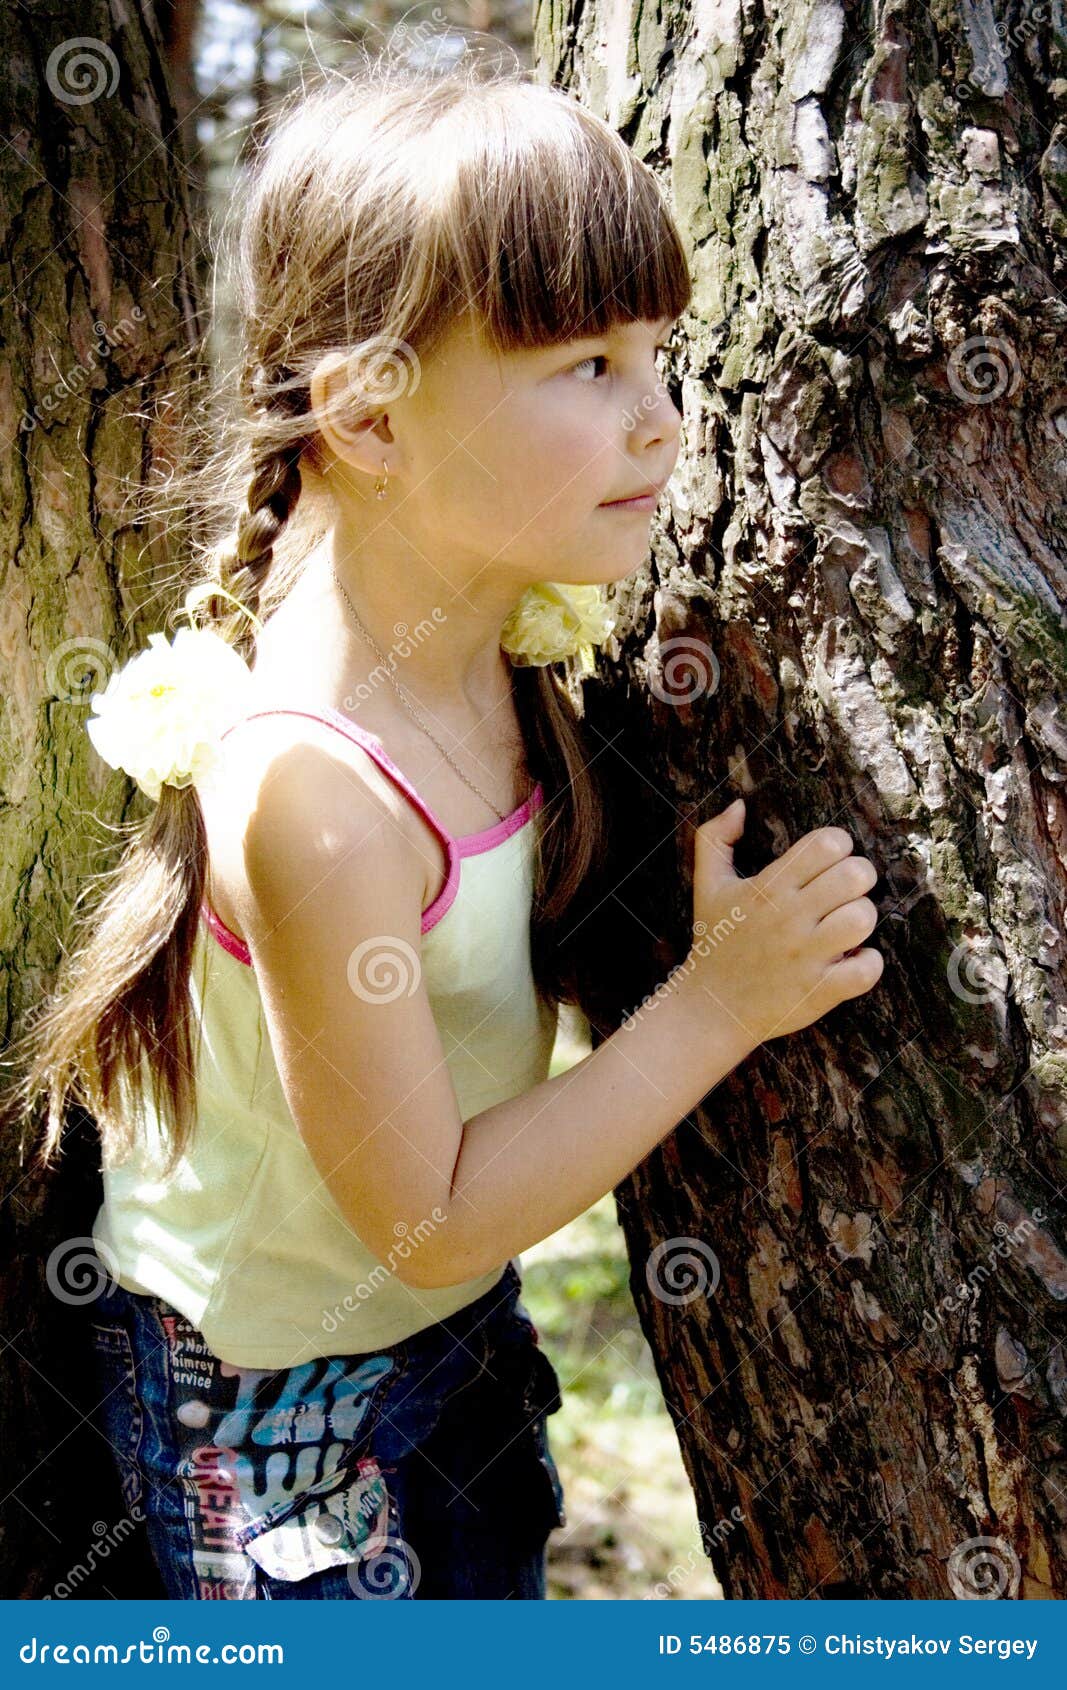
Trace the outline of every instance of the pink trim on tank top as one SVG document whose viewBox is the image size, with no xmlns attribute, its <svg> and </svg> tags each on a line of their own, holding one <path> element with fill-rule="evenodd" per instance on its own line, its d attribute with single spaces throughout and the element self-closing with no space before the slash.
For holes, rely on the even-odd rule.
<svg viewBox="0 0 1067 1690">
<path fill-rule="evenodd" d="M 438 895 L 421 915 L 421 933 L 425 934 L 442 918 L 455 899 L 459 886 L 461 858 L 485 853 L 501 844 L 529 821 L 543 803 L 543 784 L 538 780 L 529 798 L 513 812 L 489 828 L 463 836 L 452 836 L 417 792 L 406 776 L 391 759 L 379 737 L 351 722 L 332 707 L 325 706 L 320 710 L 277 708 L 253 712 L 223 730 L 222 739 L 242 722 L 269 715 L 299 715 L 334 726 L 347 737 L 364 748 L 404 792 L 437 833 L 445 847 L 448 865 L 446 882 Z M 245 942 L 229 929 L 206 900 L 201 903 L 201 916 L 215 938 L 229 954 L 251 967 L 251 953 Z"/>
</svg>

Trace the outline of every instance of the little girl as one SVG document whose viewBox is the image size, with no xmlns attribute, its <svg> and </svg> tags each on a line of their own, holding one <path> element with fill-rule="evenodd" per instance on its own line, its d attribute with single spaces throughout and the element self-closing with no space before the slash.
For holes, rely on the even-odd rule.
<svg viewBox="0 0 1067 1690">
<path fill-rule="evenodd" d="M 603 901 L 604 803 L 571 688 L 610 629 L 601 593 L 646 560 L 649 516 L 677 458 L 680 416 L 656 367 L 663 336 L 691 297 L 682 245 L 653 176 L 612 131 L 564 93 L 500 71 L 432 73 L 380 62 L 304 90 L 277 113 L 237 202 L 241 355 L 233 416 L 181 488 L 204 521 L 202 586 L 185 599 L 209 618 L 150 644 L 94 698 L 93 746 L 156 801 L 38 1025 L 25 1102 L 48 1092 L 45 1159 L 55 1151 L 68 1092 L 87 1103 L 102 1133 L 105 1198 L 94 1229 L 104 1289 L 92 1309 L 101 1414 L 129 1504 L 140 1503 L 166 1592 L 190 1599 L 543 1597 L 546 1536 L 566 1519 L 544 1421 L 560 1404 L 557 1377 L 519 1295 L 518 1255 L 606 1194 L 761 1040 L 799 1029 L 877 981 L 872 870 L 840 828 L 819 828 L 750 880 L 732 872 L 739 805 L 695 829 L 693 950 L 645 1006 L 566 1074 L 548 1078 L 559 1002 L 573 1001 L 581 896 Z"/>
</svg>

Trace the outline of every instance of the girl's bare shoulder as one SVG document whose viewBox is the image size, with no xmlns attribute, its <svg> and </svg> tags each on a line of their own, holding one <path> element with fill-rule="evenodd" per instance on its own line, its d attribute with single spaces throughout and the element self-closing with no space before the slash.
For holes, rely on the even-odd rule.
<svg viewBox="0 0 1067 1690">
<path fill-rule="evenodd" d="M 308 803 L 292 806 L 292 829 L 319 826 L 311 794 L 323 778 L 344 780 L 350 793 L 353 830 L 365 828 L 369 803 L 394 836 L 400 848 L 411 851 L 427 867 L 410 827 L 408 803 L 368 751 L 329 723 L 299 709 L 321 710 L 323 705 L 302 699 L 296 710 L 290 689 L 283 705 L 278 694 L 265 685 L 253 693 L 240 720 L 227 734 L 221 745 L 222 758 L 216 780 L 198 789 L 208 845 L 206 900 L 231 932 L 243 939 L 240 913 L 250 894 L 244 870 L 244 844 L 250 819 L 260 804 L 264 786 L 283 772 L 299 771 L 301 758 L 307 758 Z"/>
</svg>

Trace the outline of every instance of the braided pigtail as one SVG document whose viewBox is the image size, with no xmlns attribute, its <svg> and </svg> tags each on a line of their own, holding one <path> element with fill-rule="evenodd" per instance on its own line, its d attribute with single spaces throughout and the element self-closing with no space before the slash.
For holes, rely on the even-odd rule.
<svg viewBox="0 0 1067 1690">
<path fill-rule="evenodd" d="M 164 1174 L 174 1169 L 194 1130 L 196 1115 L 196 1029 L 189 988 L 208 870 L 207 829 L 196 788 L 164 784 L 157 802 L 112 873 L 103 877 L 104 893 L 81 926 L 59 972 L 54 991 L 23 1039 L 23 1076 L 3 1094 L 0 1117 L 28 1124 L 39 1095 L 47 1100 L 38 1157 L 46 1166 L 59 1151 L 70 1102 L 75 1099 L 95 1117 L 106 1164 L 121 1162 L 145 1138 L 144 1104 L 150 1095 L 166 1156 Z M 307 411 L 307 391 L 266 386 L 261 376 L 248 385 L 253 409 L 245 462 L 250 465 L 244 504 L 227 540 L 213 548 L 210 581 L 226 590 L 203 600 L 215 631 L 248 657 L 254 625 L 245 610 L 258 617 L 280 540 L 301 497 L 301 457 L 310 437 L 296 420 Z"/>
<path fill-rule="evenodd" d="M 311 415 L 307 384 L 296 384 L 285 366 L 267 367 L 260 362 L 242 382 L 242 390 L 265 423 L 259 439 L 250 448 L 250 470 L 245 501 L 228 544 L 217 548 L 212 575 L 225 590 L 258 617 L 265 599 L 276 548 L 300 499 L 302 488 L 301 460 L 315 438 L 311 426 L 292 436 L 292 421 Z M 248 658 L 253 637 L 253 623 L 221 594 L 206 601 L 219 633 Z M 282 427 L 271 426 L 276 417 Z"/>
</svg>

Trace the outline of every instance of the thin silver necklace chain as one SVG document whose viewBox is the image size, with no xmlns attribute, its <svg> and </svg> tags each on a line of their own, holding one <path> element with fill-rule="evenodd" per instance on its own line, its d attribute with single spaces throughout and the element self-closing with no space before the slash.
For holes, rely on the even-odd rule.
<svg viewBox="0 0 1067 1690">
<path fill-rule="evenodd" d="M 416 722 L 438 748 L 448 763 L 471 790 L 475 792 L 503 822 L 507 818 L 507 812 L 502 813 L 467 776 L 446 749 L 431 731 L 424 720 L 404 695 L 399 683 L 394 676 L 388 659 L 363 623 L 348 593 L 335 570 L 331 568 L 333 578 L 345 599 L 362 634 L 386 668 L 387 674 L 401 702 Z"/>
</svg>

